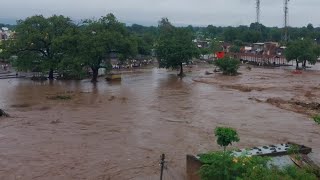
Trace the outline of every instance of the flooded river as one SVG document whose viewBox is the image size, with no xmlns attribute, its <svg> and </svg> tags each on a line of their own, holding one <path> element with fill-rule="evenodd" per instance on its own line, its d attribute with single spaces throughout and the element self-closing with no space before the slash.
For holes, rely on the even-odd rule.
<svg viewBox="0 0 320 180">
<path fill-rule="evenodd" d="M 185 179 L 185 154 L 196 154 L 208 151 L 222 149 L 216 145 L 213 129 L 218 126 L 229 126 L 237 129 L 241 140 L 233 146 L 239 148 L 292 141 L 310 146 L 316 151 L 320 153 L 319 127 L 305 115 L 282 109 L 269 104 L 250 100 L 250 96 L 261 96 L 255 91 L 246 93 L 232 89 L 224 88 L 216 84 L 195 82 L 194 79 L 204 74 L 204 70 L 195 71 L 182 80 L 176 77 L 175 72 L 169 72 L 165 70 L 153 69 L 140 72 L 123 75 L 123 81 L 118 83 L 107 83 L 102 79 L 95 85 L 91 84 L 89 80 L 77 81 L 59 81 L 40 83 L 22 79 L 0 80 L 0 107 L 7 111 L 12 117 L 0 119 L 0 179 L 21 179 L 25 180 L 33 179 L 74 180 L 87 179 L 94 180 L 159 179 L 159 160 L 162 153 L 166 153 L 167 167 L 164 173 L 164 180 Z M 71 100 L 51 100 L 47 98 L 58 94 L 71 96 Z M 277 93 L 271 91 L 267 94 Z"/>
</svg>

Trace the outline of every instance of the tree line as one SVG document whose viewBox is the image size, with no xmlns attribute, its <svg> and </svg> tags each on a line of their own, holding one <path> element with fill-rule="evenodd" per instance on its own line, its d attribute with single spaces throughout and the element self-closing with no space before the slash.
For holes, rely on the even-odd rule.
<svg viewBox="0 0 320 180">
<path fill-rule="evenodd" d="M 190 25 L 185 28 L 192 32 L 196 37 L 205 39 L 206 38 L 215 39 L 231 43 L 237 41 L 241 41 L 246 43 L 267 42 L 269 41 L 280 42 L 283 40 L 284 28 L 274 27 L 267 27 L 262 24 L 256 23 L 252 23 L 248 26 L 242 25 L 235 27 L 230 26 L 226 27 L 209 25 L 206 27 L 195 27 Z M 303 38 L 308 39 L 318 40 L 320 43 L 320 27 L 315 27 L 310 23 L 303 27 L 288 27 L 288 31 L 289 37 L 292 41 Z M 150 35 L 156 36 L 159 32 L 157 27 L 151 26 L 145 26 L 134 24 L 128 27 L 132 32 L 140 34 L 148 33 Z"/>
<path fill-rule="evenodd" d="M 217 27 L 210 25 L 207 27 L 176 27 L 171 24 L 167 18 L 161 19 L 157 27 L 153 26 L 149 27 L 135 24 L 128 26 L 121 22 L 112 14 L 108 14 L 98 19 L 87 19 L 80 22 L 76 23 L 69 18 L 61 15 L 54 15 L 47 18 L 41 15 L 32 16 L 25 19 L 17 21 L 17 25 L 13 26 L 14 33 L 11 39 L 5 41 L 0 44 L 0 58 L 7 58 L 11 57 L 13 65 L 19 70 L 28 71 L 47 72 L 49 80 L 54 78 L 54 72 L 73 77 L 84 73 L 90 69 L 93 83 L 97 81 L 99 68 L 111 69 L 110 59 L 115 55 L 121 64 L 138 56 L 150 56 L 154 51 L 157 56 L 160 67 L 181 69 L 179 75 L 183 77 L 183 64 L 189 64 L 192 58 L 195 58 L 202 54 L 210 53 L 222 50 L 220 40 L 233 43 L 231 50 L 237 52 L 246 43 L 264 41 L 281 41 L 282 28 L 266 27 L 261 24 L 253 23 L 249 26 L 229 27 Z M 286 55 L 290 60 L 295 60 L 305 66 L 306 61 L 315 62 L 320 50 L 314 46 L 314 42 L 320 38 L 320 28 L 314 28 L 310 23 L 307 27 L 299 28 L 290 28 L 289 33 L 294 43 L 289 43 Z M 206 49 L 200 49 L 191 41 L 196 38 L 211 39 L 210 47 Z M 298 54 L 295 48 L 300 47 Z M 308 47 L 306 52 L 304 47 Z M 307 40 L 300 40 L 304 38 Z"/>
<path fill-rule="evenodd" d="M 88 19 L 76 24 L 69 18 L 61 15 L 59 16 L 55 15 L 47 18 L 41 15 L 29 17 L 24 20 L 19 20 L 14 28 L 15 33 L 10 40 L 4 41 L 1 45 L 0 49 L 2 49 L 1 56 L 5 58 L 13 57 L 13 64 L 19 70 L 27 70 L 44 72 L 48 72 L 48 78 L 53 80 L 55 71 L 61 74 L 78 74 L 86 68 L 90 68 L 92 73 L 92 82 L 97 82 L 98 70 L 102 68 L 110 69 L 110 59 L 112 54 L 116 54 L 118 59 L 125 60 L 136 57 L 137 54 L 146 55 L 150 55 L 152 42 L 146 37 L 142 37 L 130 32 L 127 28 L 124 23 L 119 22 L 113 14 L 109 14 L 98 19 Z"/>
<path fill-rule="evenodd" d="M 211 38 L 217 38 L 224 41 L 229 42 L 239 41 L 250 43 L 262 42 L 266 42 L 270 41 L 279 42 L 283 41 L 284 29 L 277 27 L 267 27 L 261 24 L 257 23 L 253 23 L 248 26 L 243 26 L 243 25 L 236 27 L 218 27 L 210 25 L 206 27 L 198 28 L 191 28 L 196 30 L 201 36 Z M 288 34 L 290 40 L 295 40 L 303 38 L 320 40 L 320 27 L 315 27 L 311 24 L 306 25 L 308 26 L 302 27 L 288 27 Z"/>
<path fill-rule="evenodd" d="M 183 76 L 183 71 L 182 64 L 187 62 L 199 54 L 195 44 L 192 41 L 194 34 L 185 28 L 176 28 L 165 18 L 159 21 L 159 27 L 146 27 L 138 25 L 133 25 L 129 28 L 122 23 L 112 14 L 108 14 L 98 19 L 86 19 L 77 24 L 67 17 L 55 15 L 47 18 L 41 15 L 32 16 L 23 20 L 19 20 L 14 28 L 15 32 L 11 38 L 0 45 L 1 52 L 0 57 L 5 58 L 11 58 L 13 64 L 17 70 L 25 71 L 48 72 L 48 79 L 54 79 L 54 72 L 67 76 L 73 77 L 90 70 L 93 82 L 97 82 L 98 70 L 104 67 L 107 71 L 111 69 L 110 59 L 115 56 L 121 63 L 125 63 L 127 60 L 134 59 L 138 56 L 150 56 L 154 49 L 158 56 L 159 66 L 167 68 L 176 68 L 180 67 L 181 71 L 179 75 Z"/>
<path fill-rule="evenodd" d="M 289 41 L 287 42 L 283 41 L 284 29 L 277 27 L 267 27 L 258 23 L 252 23 L 248 26 L 243 25 L 236 27 L 225 27 L 209 25 L 206 27 L 194 27 L 190 25 L 186 27 L 181 27 L 179 28 L 184 29 L 190 33 L 192 37 L 204 40 L 208 40 L 210 43 L 209 47 L 199 49 L 198 53 L 203 55 L 221 51 L 223 50 L 221 42 L 231 43 L 230 52 L 240 52 L 242 46 L 253 43 L 260 42 L 278 42 L 282 45 L 287 46 L 284 54 L 287 60 L 296 62 L 296 68 L 299 69 L 299 64 L 302 64 L 302 68 L 306 68 L 306 63 L 315 64 L 320 54 L 320 27 L 315 27 L 310 23 L 303 27 L 288 27 Z M 131 25 L 133 26 L 128 27 L 132 32 L 140 34 L 148 34 L 149 37 L 157 37 L 161 31 L 161 26 L 155 27 L 147 27 L 135 24 Z M 170 64 L 164 64 L 167 66 Z"/>
</svg>

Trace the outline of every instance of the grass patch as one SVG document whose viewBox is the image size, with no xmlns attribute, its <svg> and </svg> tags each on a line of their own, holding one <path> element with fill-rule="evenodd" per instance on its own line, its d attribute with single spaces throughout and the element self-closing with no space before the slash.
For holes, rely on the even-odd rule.
<svg viewBox="0 0 320 180">
<path fill-rule="evenodd" d="M 316 123 L 320 125 L 320 115 L 317 115 L 313 117 L 313 119 Z"/>
</svg>

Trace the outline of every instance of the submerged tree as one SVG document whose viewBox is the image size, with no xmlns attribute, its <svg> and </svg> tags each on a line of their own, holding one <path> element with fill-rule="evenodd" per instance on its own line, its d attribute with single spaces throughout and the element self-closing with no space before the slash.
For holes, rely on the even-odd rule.
<svg viewBox="0 0 320 180">
<path fill-rule="evenodd" d="M 51 17 L 46 18 L 41 15 L 37 15 L 35 16 L 29 17 L 24 20 L 18 20 L 15 30 L 14 38 L 4 42 L 3 47 L 4 54 L 11 56 L 16 56 L 17 58 L 14 65 L 16 65 L 18 69 L 25 70 L 33 70 L 35 69 L 49 72 L 49 79 L 53 79 L 53 72 L 57 69 L 58 65 L 63 58 L 65 54 L 65 49 L 61 48 L 60 39 L 63 36 L 69 31 L 72 31 L 75 27 L 70 18 L 55 15 Z"/>
<path fill-rule="evenodd" d="M 297 40 L 289 43 L 289 44 L 286 50 L 285 51 L 285 56 L 288 61 L 292 61 L 295 60 L 296 62 L 296 69 L 299 69 L 299 63 L 302 63 L 302 67 L 305 68 L 306 68 L 306 62 L 308 62 L 311 64 L 315 64 L 319 55 L 320 55 L 319 48 L 318 46 L 314 44 L 311 40 L 305 40 L 301 39 L 303 40 Z"/>
<path fill-rule="evenodd" d="M 111 54 L 115 54 L 122 60 L 126 60 L 127 58 L 134 57 L 137 53 L 137 42 L 135 38 L 130 35 L 124 25 L 125 24 L 120 23 L 113 14 L 109 14 L 97 20 L 87 20 L 83 21 L 79 28 L 78 32 L 72 37 L 66 38 L 66 41 L 74 42 L 74 47 L 70 47 L 69 50 L 73 54 L 72 57 L 77 59 L 83 67 L 87 67 L 91 68 L 92 74 L 92 82 L 97 82 L 98 72 L 100 68 L 105 68 L 110 71 L 110 60 Z"/>
<path fill-rule="evenodd" d="M 184 28 L 177 28 L 172 25 L 168 20 L 169 19 L 163 18 L 159 23 L 160 32 L 160 36 L 157 43 L 156 50 L 160 68 L 165 68 L 176 68 L 175 69 L 180 67 L 180 72 L 177 76 L 184 77 L 183 66 L 184 63 L 189 64 L 193 57 L 198 57 L 199 53 L 198 49 L 192 41 L 193 35 L 191 32 Z"/>
<path fill-rule="evenodd" d="M 236 59 L 229 57 L 223 57 L 225 58 L 215 60 L 214 63 L 223 73 L 225 75 L 232 75 L 230 76 L 236 75 L 238 74 L 238 70 L 240 66 L 240 61 Z"/>
</svg>

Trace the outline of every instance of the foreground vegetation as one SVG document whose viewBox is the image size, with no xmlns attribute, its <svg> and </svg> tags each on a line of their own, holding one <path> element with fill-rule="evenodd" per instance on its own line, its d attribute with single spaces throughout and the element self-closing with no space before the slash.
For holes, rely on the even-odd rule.
<svg viewBox="0 0 320 180">
<path fill-rule="evenodd" d="M 289 166 L 283 169 L 268 165 L 269 159 L 264 157 L 255 156 L 251 157 L 241 156 L 243 157 L 235 157 L 229 152 L 214 152 L 216 153 L 211 153 L 200 156 L 200 160 L 205 164 L 201 168 L 200 172 L 202 180 L 210 180 L 214 179 L 219 180 L 255 180 L 259 179 L 272 180 L 276 180 L 280 179 L 285 180 L 316 180 L 318 179 L 316 175 L 308 169 L 300 169 L 293 166 Z"/>
<path fill-rule="evenodd" d="M 199 172 L 202 180 L 210 180 L 214 179 L 219 180 L 255 180 L 259 179 L 270 180 L 276 180 L 280 179 L 285 180 L 316 180 L 320 177 L 317 177 L 315 172 L 319 172 L 311 168 L 307 167 L 300 169 L 293 166 L 289 166 L 283 169 L 280 169 L 274 166 L 269 163 L 269 158 L 257 156 L 253 156 L 249 157 L 245 155 L 239 157 L 235 157 L 230 151 L 226 151 L 226 147 L 233 142 L 237 142 L 240 140 L 236 131 L 231 128 L 219 127 L 215 129 L 215 134 L 217 138 L 217 143 L 224 148 L 224 152 L 216 152 L 205 154 L 200 155 L 200 161 L 204 164 L 201 168 Z"/>
</svg>

